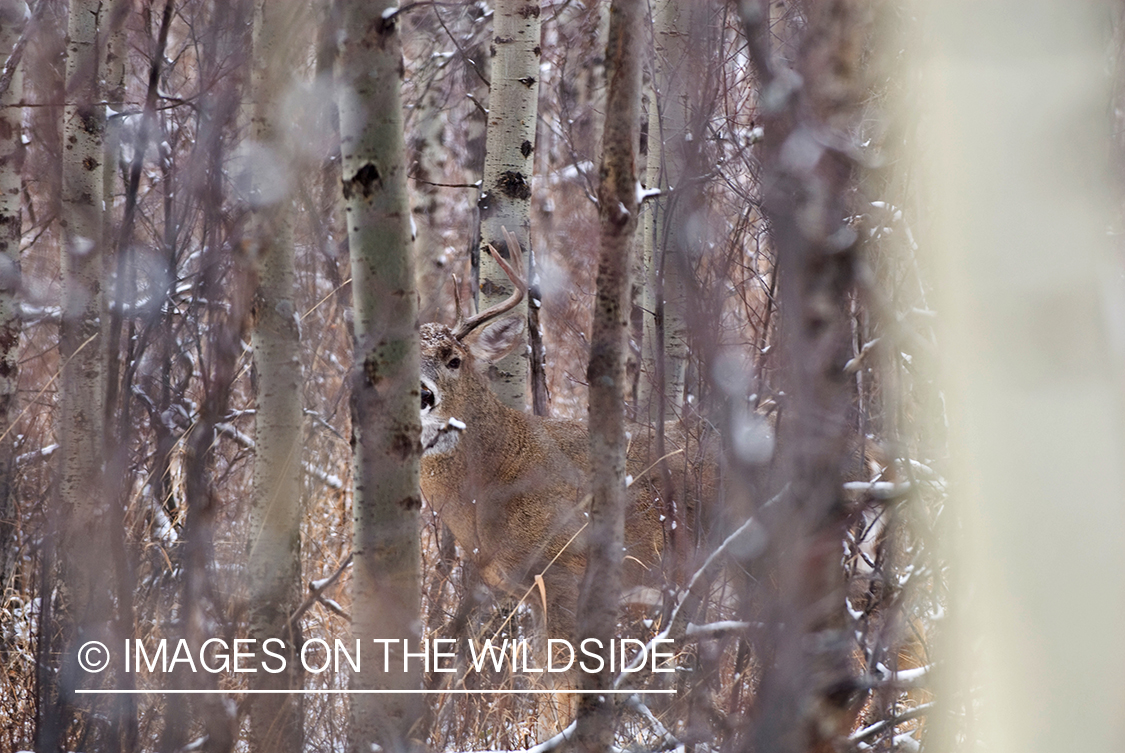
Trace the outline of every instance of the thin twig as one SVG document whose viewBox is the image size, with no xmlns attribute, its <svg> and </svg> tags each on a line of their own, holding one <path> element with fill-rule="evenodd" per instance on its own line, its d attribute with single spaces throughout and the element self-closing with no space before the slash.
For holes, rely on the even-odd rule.
<svg viewBox="0 0 1125 753">
<path fill-rule="evenodd" d="M 442 183 L 430 181 L 414 176 L 407 176 L 414 182 L 436 187 L 472 189 L 480 189 L 480 183 L 467 184 L 451 183 Z"/>
<path fill-rule="evenodd" d="M 681 616 L 684 606 L 688 603 L 694 592 L 712 571 L 721 556 L 735 543 L 744 536 L 762 526 L 752 517 L 724 540 L 712 553 L 692 577 L 677 603 L 668 622 L 668 627 L 652 638 L 631 664 L 620 673 L 614 683 L 614 688 L 618 687 L 640 667 L 653 648 L 656 641 L 674 638 L 686 632 L 686 625 L 680 629 L 681 622 L 686 619 L 686 614 Z M 763 509 L 778 502 L 788 492 L 789 488 L 787 484 L 780 492 L 763 505 Z"/>
<path fill-rule="evenodd" d="M 873 738 L 889 727 L 894 727 L 901 723 L 925 716 L 934 708 L 934 702 L 923 704 L 887 719 L 876 722 L 856 732 L 848 738 L 848 742 L 855 743 L 865 742 Z"/>
<path fill-rule="evenodd" d="M 336 582 L 351 563 L 354 555 L 350 552 L 346 558 L 332 575 L 319 582 L 310 582 L 309 586 L 310 594 L 306 599 L 293 613 L 288 620 L 288 626 L 294 627 L 304 614 L 318 601 L 322 601 L 322 594 Z"/>
</svg>

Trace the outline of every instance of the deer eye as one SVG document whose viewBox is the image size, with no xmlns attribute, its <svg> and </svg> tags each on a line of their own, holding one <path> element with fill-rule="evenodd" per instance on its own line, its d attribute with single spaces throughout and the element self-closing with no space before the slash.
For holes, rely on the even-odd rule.
<svg viewBox="0 0 1125 753">
<path fill-rule="evenodd" d="M 461 364 L 461 359 L 458 357 L 454 357 L 447 362 L 447 367 L 451 369 L 457 369 Z"/>
</svg>

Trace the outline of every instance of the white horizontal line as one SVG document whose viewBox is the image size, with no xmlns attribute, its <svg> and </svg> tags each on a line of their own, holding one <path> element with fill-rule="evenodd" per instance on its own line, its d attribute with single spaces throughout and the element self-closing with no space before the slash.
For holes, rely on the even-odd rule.
<svg viewBox="0 0 1125 753">
<path fill-rule="evenodd" d="M 582 694 L 615 695 L 644 694 L 676 694 L 676 689 L 632 690 L 560 690 L 538 689 L 523 690 L 509 689 L 449 689 L 445 690 L 407 689 L 304 689 L 300 690 L 278 689 L 151 689 L 75 689 L 75 694 L 103 694 L 126 695 L 157 694 L 297 694 L 307 695 L 348 694 L 391 694 L 424 695 L 433 694 L 456 695 L 491 695 L 495 694 L 512 695 Z"/>
</svg>

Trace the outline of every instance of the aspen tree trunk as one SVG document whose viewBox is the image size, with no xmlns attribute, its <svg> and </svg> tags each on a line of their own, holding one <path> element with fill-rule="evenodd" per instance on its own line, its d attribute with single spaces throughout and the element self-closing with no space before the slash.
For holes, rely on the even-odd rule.
<svg viewBox="0 0 1125 753">
<path fill-rule="evenodd" d="M 21 173 L 23 149 L 22 138 L 22 109 L 15 106 L 22 96 L 22 65 L 16 69 L 8 89 L 0 98 L 0 423 L 7 428 L 13 415 L 18 379 L 17 355 L 21 326 L 17 295 L 20 282 L 21 194 Z M 5 0 L 0 6 L 0 55 L 10 55 L 24 27 L 27 7 L 23 0 Z"/>
<path fill-rule="evenodd" d="M 393 0 L 341 0 L 341 42 L 338 74 L 343 186 L 353 274 L 355 365 L 352 380 L 352 422 L 354 455 L 353 634 L 366 645 L 362 671 L 352 674 L 352 689 L 420 689 L 422 660 L 412 659 L 404 671 L 404 640 L 412 651 L 420 650 L 420 446 L 418 325 L 406 176 L 401 93 L 403 70 L 401 42 Z M 376 744 L 389 753 L 406 750 L 423 709 L 418 695 L 389 694 L 353 694 L 348 748 L 355 753 L 366 753 Z M 370 661 L 372 640 L 392 640 L 388 673 L 381 661 Z"/>
<path fill-rule="evenodd" d="M 106 293 L 111 300 L 124 301 L 131 295 L 126 290 L 125 260 L 131 251 L 131 237 L 118 243 L 119 237 L 114 219 L 114 199 L 122 142 L 122 118 L 114 116 L 122 112 L 126 95 L 125 83 L 128 40 L 124 23 L 132 0 L 113 0 L 102 13 L 100 34 L 103 40 L 100 51 L 102 96 L 106 104 L 106 117 L 103 135 L 103 167 L 101 171 L 104 214 L 101 245 L 107 283 L 116 266 L 117 277 L 113 291 Z M 119 479 L 115 463 L 119 462 L 121 447 L 116 444 L 124 441 L 124 435 L 113 437 L 113 417 L 119 399 L 118 380 L 121 369 L 119 358 L 119 337 L 125 310 L 119 306 L 111 315 L 103 328 L 106 341 L 103 347 L 107 355 L 106 374 L 107 392 L 104 404 L 107 447 L 114 447 L 107 454 L 107 478 Z"/>
<path fill-rule="evenodd" d="M 628 386 L 625 368 L 630 307 L 631 252 L 638 214 L 636 167 L 640 120 L 643 1 L 639 0 L 614 0 L 611 6 L 607 56 L 607 101 L 599 191 L 601 242 L 590 361 L 588 369 L 590 463 L 592 474 L 591 532 L 587 567 L 578 609 L 578 639 L 595 638 L 608 647 L 616 632 L 624 535 L 626 437 L 624 422 Z M 614 706 L 611 695 L 583 694 L 579 701 L 576 747 L 582 751 L 608 753 L 612 747 L 614 732 Z M 611 688 L 613 680 L 607 660 L 601 673 L 580 673 L 582 689 Z"/>
<path fill-rule="evenodd" d="M 103 323 L 107 320 L 103 287 L 103 213 L 104 107 L 101 103 L 98 36 L 102 4 L 97 0 L 72 0 L 69 11 L 66 51 L 66 94 L 63 125 L 61 222 L 62 232 L 62 317 L 59 348 L 62 362 L 58 434 L 61 446 L 59 526 L 62 558 L 61 591 L 66 612 L 61 621 L 65 648 L 59 675 L 59 695 L 43 723 L 45 745 L 57 744 L 70 722 L 70 705 L 76 701 L 70 693 L 91 677 L 79 669 L 77 661 L 78 638 L 109 641 L 112 568 L 105 543 L 107 533 L 106 510 L 101 491 L 104 432 L 105 358 Z"/>
<path fill-rule="evenodd" d="M 501 231 L 506 227 L 519 241 L 522 249 L 530 250 L 530 200 L 539 85 L 540 43 L 540 9 L 538 0 L 498 0 L 495 5 L 493 38 L 490 50 L 492 56 L 484 173 L 479 204 L 481 224 L 479 306 L 482 310 L 506 299 L 512 292 L 512 283 L 487 252 L 487 244 L 493 244 L 506 259 L 508 250 Z M 496 363 L 490 374 L 492 389 L 505 404 L 521 410 L 527 408 L 528 362 L 526 347 L 517 349 Z M 527 321 L 527 302 L 525 298 L 509 315 Z M 530 268 L 526 257 L 522 269 Z"/>
<path fill-rule="evenodd" d="M 340 192 L 341 172 L 339 141 L 339 115 L 334 96 L 325 103 L 318 119 L 318 128 L 327 135 L 330 148 L 323 157 L 318 178 L 319 188 L 319 214 L 316 220 L 317 244 L 323 244 L 319 250 L 324 258 L 325 273 L 337 291 L 338 299 L 346 307 L 351 305 L 351 287 L 343 282 L 350 274 L 348 270 L 346 230 L 343 220 L 344 202 Z M 336 33 L 339 26 L 339 10 L 333 2 L 324 3 L 317 14 L 317 21 L 315 70 L 317 86 L 333 86 L 335 66 L 338 54 Z"/>
<path fill-rule="evenodd" d="M 466 55 L 474 64 L 470 66 L 472 75 L 467 75 L 468 80 L 465 84 L 466 96 L 474 106 L 463 119 L 460 126 L 463 130 L 463 139 L 467 153 L 461 157 L 461 166 L 471 175 L 480 175 L 483 182 L 488 126 L 488 114 L 487 105 L 492 59 L 489 51 L 491 47 L 491 34 L 479 34 L 470 39 L 476 43 L 466 47 Z M 473 303 L 480 305 L 479 294 L 481 251 L 481 228 L 479 210 L 477 220 L 472 229 L 472 237 L 466 240 L 466 251 L 470 258 Z"/>
<path fill-rule="evenodd" d="M 8 90 L 0 96 L 0 426 L 9 427 L 16 414 L 18 379 L 18 355 L 21 327 L 18 292 L 20 285 L 20 243 L 22 227 L 21 200 L 22 185 L 21 172 L 24 150 L 22 142 L 22 109 L 15 106 L 22 96 L 22 63 L 13 75 Z M 9 435 L 0 444 L 0 583 L 5 583 L 10 555 L 9 544 L 13 528 L 11 506 L 12 457 L 13 437 Z M 0 5 L 0 55 L 6 59 L 12 52 L 25 26 L 27 6 L 23 0 L 4 0 Z"/>
<path fill-rule="evenodd" d="M 104 214 L 101 245 L 107 280 L 116 271 L 113 291 L 107 294 L 110 299 L 120 301 L 130 300 L 133 294 L 127 291 L 127 260 L 132 250 L 132 238 L 122 238 L 114 221 L 114 199 L 122 141 L 122 118 L 113 116 L 123 111 L 126 94 L 125 80 L 128 42 L 124 22 L 131 5 L 130 0 L 113 0 L 102 13 L 101 80 L 106 110 L 105 129 L 103 135 L 104 160 L 101 173 Z M 118 480 L 122 475 L 116 465 L 122 462 L 122 445 L 126 444 L 124 431 L 118 437 L 113 437 L 113 418 L 120 395 L 118 382 L 121 370 L 119 337 L 123 326 L 124 311 L 121 305 L 110 312 L 109 320 L 103 328 L 107 358 L 106 371 L 107 392 L 104 403 L 106 436 L 107 456 L 106 477 Z M 121 417 L 127 418 L 124 409 Z"/>
<path fill-rule="evenodd" d="M 600 161 L 606 114 L 606 62 L 604 54 L 593 60 L 584 90 L 590 112 L 590 135 L 594 148 L 593 158 Z M 609 9 L 600 3 L 590 8 L 589 12 L 596 15 L 594 51 L 599 53 L 607 49 L 610 15 Z"/>
<path fill-rule="evenodd" d="M 688 69 L 692 6 L 682 0 L 656 0 L 652 6 L 654 56 L 653 95 L 649 111 L 646 187 L 663 191 L 663 196 L 649 202 L 644 221 L 644 262 L 646 273 L 639 414 L 652 422 L 662 418 L 659 402 L 663 399 L 669 416 L 678 414 L 683 398 L 688 349 L 685 310 L 684 262 L 673 255 L 684 251 L 683 225 L 683 194 L 676 193 L 685 174 L 685 148 L 689 122 L 689 106 L 693 99 Z"/>
<path fill-rule="evenodd" d="M 657 421 L 660 396 L 668 393 L 659 386 L 667 379 L 658 372 L 666 355 L 666 349 L 660 344 L 665 342 L 663 320 L 664 309 L 663 296 L 657 294 L 658 279 L 656 245 L 657 227 L 663 214 L 657 199 L 650 199 L 643 208 L 640 233 L 642 245 L 640 270 L 643 275 L 642 301 L 643 317 L 640 372 L 638 379 L 638 395 L 637 416 L 639 420 Z M 660 96 L 654 86 L 649 104 L 645 185 L 647 189 L 662 190 L 667 187 L 661 169 L 664 151 L 662 141 L 658 100 Z"/>
<path fill-rule="evenodd" d="M 434 306 L 440 302 L 442 289 L 449 283 L 449 273 L 438 261 L 444 256 L 444 249 L 438 225 L 442 217 L 441 189 L 435 184 L 442 183 L 450 150 L 446 147 L 445 120 L 441 113 L 446 93 L 441 87 L 429 87 L 413 112 L 412 140 L 410 145 L 411 163 L 411 174 L 414 179 L 414 199 L 413 214 L 416 226 L 415 237 L 417 286 L 422 299 Z M 423 318 L 428 321 L 438 315 L 436 310 L 423 312 Z"/>
<path fill-rule="evenodd" d="M 61 378 L 61 423 L 59 431 L 62 460 L 60 488 L 68 533 L 65 548 L 69 562 L 66 577 L 73 618 L 80 623 L 100 614 L 106 605 L 94 602 L 87 615 L 87 601 L 103 591 L 105 583 L 99 566 L 104 545 L 97 535 L 101 518 L 99 490 L 102 455 L 105 350 L 102 333 L 104 307 L 102 251 L 103 233 L 103 161 L 104 107 L 100 103 L 98 36 L 101 3 L 96 0 L 73 0 L 69 14 L 66 69 L 67 98 L 64 110 L 64 135 L 62 201 L 63 248 L 62 253 L 63 302 L 60 352 L 64 362 Z"/>
<path fill-rule="evenodd" d="M 124 23 L 131 6 L 131 0 L 113 0 L 106 18 L 105 43 L 102 52 L 104 84 L 104 98 L 110 111 L 107 116 L 122 112 L 126 96 L 125 76 L 128 53 L 128 40 Z M 103 175 L 103 191 L 108 211 L 112 211 L 114 192 L 118 170 L 117 163 L 121 142 L 121 121 L 118 117 L 117 123 L 107 122 L 105 137 L 105 153 Z M 110 249 L 113 230 L 112 223 L 106 222 L 104 229 L 106 239 L 103 243 L 105 248 Z"/>
<path fill-rule="evenodd" d="M 300 689 L 299 626 L 289 624 L 289 616 L 295 612 L 301 596 L 300 528 L 301 512 L 302 370 L 299 351 L 299 321 L 295 301 L 294 252 L 291 223 L 291 186 L 277 186 L 276 174 L 255 163 L 251 179 L 252 231 L 256 249 L 257 288 L 252 309 L 252 340 L 256 395 L 255 437 L 256 449 L 248 547 L 249 629 L 260 647 L 273 640 L 271 651 L 285 656 L 285 671 L 277 674 L 260 672 L 250 675 L 252 689 Z M 257 1 L 254 7 L 251 134 L 262 158 L 285 164 L 294 158 L 284 141 L 279 104 L 286 91 L 292 69 L 288 62 L 303 4 Z M 259 751 L 302 749 L 301 695 L 265 694 L 250 697 L 250 749 Z"/>
<path fill-rule="evenodd" d="M 26 65 L 24 69 L 25 91 L 34 107 L 25 113 L 30 131 L 43 147 L 25 155 L 25 169 L 36 174 L 43 187 L 44 201 L 29 203 L 29 223 L 37 211 L 56 214 L 61 204 L 61 160 L 48 156 L 62 154 L 62 117 L 65 86 L 65 71 L 54 63 L 63 58 L 65 47 L 64 24 L 43 23 L 37 30 L 37 45 L 28 45 Z M 62 720 L 55 699 L 59 682 L 52 641 L 39 639 L 35 655 L 37 692 L 41 700 L 36 710 L 35 725 L 36 750 L 57 750 Z M 60 495 L 56 493 L 50 500 L 56 510 L 48 522 L 47 535 L 43 536 L 39 572 L 39 594 L 55 593 L 59 575 L 57 565 L 59 558 L 58 534 L 63 524 Z M 40 635 L 53 634 L 59 622 L 52 598 L 42 601 L 38 627 Z M 40 4 L 43 10 L 45 18 L 47 8 Z"/>
<path fill-rule="evenodd" d="M 682 0 L 658 0 L 652 7 L 654 50 L 652 97 L 649 104 L 646 173 L 646 186 L 660 190 L 661 195 L 648 203 L 644 219 L 642 263 L 644 271 L 642 330 L 637 416 L 654 428 L 656 456 L 663 458 L 666 452 L 664 432 L 667 421 L 680 415 L 684 394 L 687 357 L 686 287 L 684 277 L 687 272 L 686 254 L 692 241 L 689 228 L 693 192 L 689 187 L 689 149 L 691 145 L 691 109 L 701 98 L 693 64 L 699 56 L 692 48 L 694 21 L 708 9 Z M 663 482 L 666 574 L 674 581 L 681 579 L 689 556 L 683 500 L 673 494 L 669 464 L 662 459 L 658 468 Z"/>
</svg>

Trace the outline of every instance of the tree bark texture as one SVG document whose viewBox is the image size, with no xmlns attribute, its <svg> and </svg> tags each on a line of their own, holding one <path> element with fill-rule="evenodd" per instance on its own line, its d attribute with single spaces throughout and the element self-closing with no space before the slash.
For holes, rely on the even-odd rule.
<svg viewBox="0 0 1125 753">
<path fill-rule="evenodd" d="M 59 429 L 62 461 L 60 488 L 65 522 L 66 590 L 75 624 L 106 618 L 104 549 L 100 532 L 103 512 L 99 492 L 103 451 L 105 356 L 103 329 L 105 301 L 103 287 L 103 139 L 105 123 L 99 83 L 98 33 L 101 4 L 98 0 L 73 0 L 68 23 L 61 221 L 64 237 L 62 253 L 63 304 L 60 352 L 64 360 L 61 378 L 61 425 Z"/>
<path fill-rule="evenodd" d="M 606 113 L 605 91 L 606 79 L 606 59 L 598 53 L 604 52 L 608 38 L 610 14 L 609 9 L 602 4 L 593 4 L 587 12 L 595 16 L 594 29 L 594 46 L 595 56 L 584 79 L 586 85 L 581 88 L 579 94 L 580 101 L 584 101 L 590 113 L 589 136 L 593 150 L 592 158 L 600 162 Z"/>
<path fill-rule="evenodd" d="M 258 672 L 250 677 L 254 689 L 300 689 L 299 626 L 288 622 L 301 598 L 300 524 L 301 518 L 302 374 L 298 312 L 296 308 L 290 186 L 267 185 L 274 173 L 256 163 L 252 168 L 251 200 L 257 283 L 252 313 L 254 324 L 252 338 L 256 394 L 255 436 L 256 448 L 248 546 L 249 620 L 250 635 L 262 644 L 271 638 L 285 641 L 285 648 L 272 648 L 286 657 L 286 672 L 274 674 Z M 279 105 L 291 79 L 288 62 L 297 24 L 301 19 L 300 4 L 257 1 L 254 20 L 251 129 L 259 159 L 285 164 L 294 159 L 285 142 Z M 250 707 L 250 742 L 252 751 L 300 750 L 303 744 L 300 695 L 252 695 Z"/>
<path fill-rule="evenodd" d="M 14 106 L 22 97 L 22 65 L 17 67 L 7 91 L 0 95 L 0 423 L 7 428 L 13 415 L 18 381 L 17 355 L 21 326 L 17 296 L 20 282 L 21 192 L 22 187 L 21 172 L 23 151 L 21 122 L 22 109 Z M 0 6 L 0 53 L 6 57 L 12 52 L 24 27 L 27 5 L 21 0 L 5 0 Z"/>
<path fill-rule="evenodd" d="M 438 307 L 442 292 L 449 283 L 449 274 L 444 263 L 444 242 L 438 225 L 444 221 L 441 189 L 437 184 L 443 182 L 447 163 L 450 159 L 450 150 L 447 144 L 446 124 L 448 120 L 441 112 L 446 105 L 444 89 L 432 85 L 415 105 L 412 115 L 412 136 L 409 146 L 413 204 L 416 232 L 415 238 L 417 287 L 423 300 L 430 302 L 430 310 L 423 311 L 423 316 L 428 322 L 439 315 Z"/>
<path fill-rule="evenodd" d="M 69 10 L 66 49 L 66 87 L 63 126 L 61 228 L 62 317 L 59 348 L 61 359 L 59 438 L 61 461 L 59 481 L 60 506 L 56 511 L 61 543 L 61 593 L 65 610 L 60 614 L 63 654 L 58 675 L 59 695 L 45 724 L 49 736 L 64 734 L 71 720 L 71 704 L 77 703 L 72 691 L 90 678 L 77 667 L 78 640 L 109 640 L 111 610 L 112 566 L 105 540 L 108 532 L 101 483 L 104 445 L 105 341 L 103 323 L 107 321 L 103 285 L 103 174 L 105 117 L 100 82 L 99 28 L 102 4 L 96 0 L 73 0 Z"/>
<path fill-rule="evenodd" d="M 529 269 L 531 190 L 538 103 L 540 55 L 540 9 L 538 0 L 496 0 L 493 36 L 490 51 L 492 58 L 482 195 L 479 204 L 481 226 L 479 308 L 483 310 L 506 299 L 513 290 L 511 282 L 487 252 L 487 244 L 494 245 L 506 259 L 508 251 L 501 229 L 506 228 L 515 235 L 524 251 L 523 269 Z M 492 388 L 505 405 L 523 410 L 527 405 L 528 379 L 527 348 L 516 348 L 489 371 Z M 527 304 L 525 299 L 507 315 L 527 321 Z"/>
<path fill-rule="evenodd" d="M 639 0 L 616 0 L 611 4 L 607 57 L 607 102 L 599 191 L 601 238 L 590 362 L 588 368 L 590 461 L 592 473 L 591 531 L 586 573 L 578 609 L 578 639 L 596 638 L 607 647 L 616 633 L 624 535 L 626 438 L 624 420 L 628 387 L 625 367 L 631 306 L 630 294 L 631 254 L 638 216 L 636 163 L 639 135 L 644 4 Z M 577 739 L 578 750 L 603 753 L 611 751 L 614 733 L 614 705 L 610 697 L 584 693 L 579 700 Z M 601 673 L 581 673 L 581 687 L 591 690 L 613 686 L 608 660 Z"/>
<path fill-rule="evenodd" d="M 352 387 L 352 421 L 355 483 L 354 498 L 353 634 L 370 646 L 371 639 L 399 639 L 390 652 L 390 673 L 382 672 L 383 663 L 365 661 L 352 678 L 353 689 L 416 689 L 421 687 L 421 661 L 412 659 L 409 672 L 403 670 L 403 639 L 416 651 L 420 641 L 420 406 L 418 329 L 401 100 L 403 61 L 395 4 L 391 1 L 341 0 L 341 43 L 339 63 L 339 102 L 343 184 L 353 277 L 355 360 Z M 349 747 L 356 753 L 367 753 L 375 743 L 390 753 L 406 750 L 422 710 L 419 695 L 353 695 Z"/>
<path fill-rule="evenodd" d="M 132 276 L 128 263 L 132 252 L 132 237 L 122 241 L 114 220 L 114 198 L 121 155 L 123 118 L 112 116 L 124 110 L 126 93 L 125 83 L 128 41 L 124 21 L 130 6 L 129 0 L 114 0 L 103 11 L 100 31 L 101 83 L 106 109 L 106 117 L 103 144 L 102 194 L 105 211 L 100 244 L 108 273 L 116 264 L 116 277 L 113 291 L 107 293 L 109 298 L 120 301 L 129 300 L 132 294 L 126 292 L 128 282 Z M 104 347 L 107 354 L 106 375 L 107 391 L 104 406 L 107 446 L 113 444 L 114 450 L 107 453 L 105 472 L 115 480 L 121 478 L 115 465 L 121 461 L 124 432 L 118 437 L 113 437 L 113 417 L 118 405 L 121 363 L 117 355 L 120 349 L 119 339 L 123 324 L 124 310 L 116 306 L 104 328 L 106 340 Z M 125 432 L 129 431 L 127 409 L 121 412 Z M 149 111 L 155 107 L 155 98 L 152 107 L 146 107 L 145 117 L 151 117 Z M 136 195 L 130 203 L 135 210 Z M 143 147 L 140 156 L 134 158 L 143 161 Z M 123 216 L 122 231 L 127 221 Z"/>
<path fill-rule="evenodd" d="M 688 352 L 684 275 L 686 266 L 682 258 L 689 241 L 684 224 L 687 214 L 685 179 L 692 105 L 696 103 L 698 82 L 693 80 L 690 63 L 693 55 L 689 49 L 693 22 L 704 10 L 688 0 L 657 0 L 652 5 L 654 52 L 653 96 L 649 108 L 646 186 L 664 193 L 650 202 L 644 221 L 645 311 L 639 396 L 640 414 L 655 422 L 662 417 L 659 404 L 662 399 L 669 415 L 678 412 L 682 402 Z"/>
<path fill-rule="evenodd" d="M 107 115 L 107 124 L 104 139 L 105 156 L 103 173 L 103 194 L 108 208 L 112 208 L 118 168 L 117 161 L 121 146 L 121 119 L 112 116 L 123 111 L 127 94 L 125 85 L 128 55 L 128 40 L 125 24 L 126 17 L 131 8 L 131 0 L 113 0 L 105 14 L 104 44 L 101 50 L 105 101 L 110 111 Z M 105 237 L 103 248 L 111 248 L 113 233 L 112 223 L 106 223 L 104 229 Z"/>
<path fill-rule="evenodd" d="M 37 210 L 58 213 L 61 196 L 61 160 L 51 159 L 48 155 L 61 154 L 62 106 L 65 88 L 65 67 L 56 63 L 63 59 L 65 48 L 65 25 L 60 12 L 58 24 L 44 23 L 37 28 L 37 44 L 26 47 L 26 65 L 23 71 L 27 98 L 34 106 L 27 114 L 29 128 L 37 135 L 45 149 L 25 154 L 27 175 L 34 175 L 43 188 L 44 202 L 29 202 L 29 222 Z M 43 701 L 37 707 L 35 717 L 35 741 L 37 749 L 54 750 L 58 747 L 60 721 L 57 706 L 54 702 L 59 679 L 52 661 L 52 641 L 40 640 L 36 649 L 36 689 Z M 58 539 L 57 530 L 62 521 L 52 515 L 53 526 L 43 540 L 41 565 L 37 574 L 37 585 L 40 593 L 53 593 L 57 582 Z M 40 615 L 41 628 L 53 629 L 57 623 L 54 606 L 48 598 Z M 50 499 L 57 509 L 62 508 L 57 494 Z M 41 13 L 46 14 L 46 4 L 40 4 Z"/>
<path fill-rule="evenodd" d="M 21 198 L 22 186 L 21 172 L 24 152 L 22 141 L 22 109 L 15 106 L 22 96 L 22 63 L 16 68 L 7 91 L 0 93 L 0 424 L 6 432 L 16 415 L 18 384 L 18 353 L 22 324 L 18 297 L 21 280 L 20 243 L 22 228 Z M 14 439 L 10 434 L 0 441 L 0 583 L 5 583 L 16 553 L 12 549 L 15 516 L 13 511 Z M 0 4 L 0 54 L 6 57 L 11 54 L 25 26 L 27 7 L 23 0 L 6 0 Z"/>
<path fill-rule="evenodd" d="M 763 203 L 777 256 L 783 388 L 787 397 L 779 429 L 778 485 L 789 484 L 782 503 L 762 512 L 769 530 L 776 590 L 772 592 L 770 630 L 758 649 L 767 657 L 755 707 L 754 749 L 786 753 L 833 750 L 831 740 L 847 732 L 856 715 L 859 694 L 850 657 L 854 646 L 851 620 L 846 611 L 841 549 L 847 516 L 841 486 L 850 400 L 849 380 L 843 368 L 851 353 L 849 315 L 854 276 L 856 235 L 846 222 L 854 166 L 850 155 L 840 146 L 848 143 L 862 97 L 858 70 L 865 32 L 863 3 L 858 0 L 832 0 L 810 6 L 799 57 L 799 71 L 791 71 L 769 53 L 768 4 L 747 0 L 741 8 L 752 57 L 761 80 Z"/>
<path fill-rule="evenodd" d="M 18 351 L 21 328 L 18 294 L 20 285 L 20 241 L 22 228 L 21 197 L 22 184 L 21 173 L 24 149 L 22 142 L 22 109 L 14 106 L 22 97 L 22 64 L 16 70 L 7 91 L 0 95 L 0 424 L 7 428 L 15 414 L 18 383 Z M 7 56 L 12 52 L 24 28 L 27 5 L 21 0 L 5 0 L 0 6 L 0 54 Z M 4 572 L 9 515 L 7 502 L 10 485 L 9 467 L 11 440 L 9 436 L 0 449 L 0 576 Z"/>
</svg>

